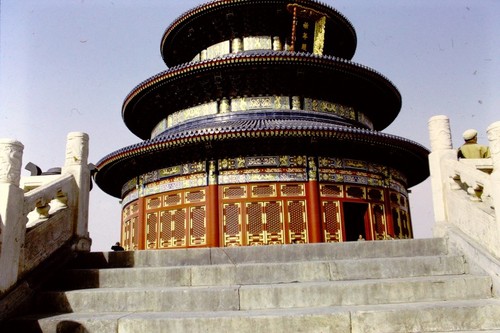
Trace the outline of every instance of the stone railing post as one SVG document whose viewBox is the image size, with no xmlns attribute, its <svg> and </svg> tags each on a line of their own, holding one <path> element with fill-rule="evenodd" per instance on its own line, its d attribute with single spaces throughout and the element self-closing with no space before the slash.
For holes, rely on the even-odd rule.
<svg viewBox="0 0 500 333">
<path fill-rule="evenodd" d="M 493 123 L 487 128 L 487 132 L 493 165 L 493 170 L 491 174 L 491 179 L 493 202 L 497 227 L 500 236 L 500 121 L 498 121 Z"/>
<path fill-rule="evenodd" d="M 17 281 L 20 256 L 26 230 L 26 221 L 23 220 L 24 192 L 19 186 L 21 173 L 22 157 L 24 146 L 18 141 L 7 139 L 0 139 L 0 292 L 6 290 Z"/>
<path fill-rule="evenodd" d="M 79 238 L 75 246 L 77 250 L 84 251 L 89 251 L 91 243 L 88 231 L 88 214 L 89 202 L 90 180 L 90 170 L 88 166 L 89 137 L 86 133 L 78 132 L 72 132 L 67 135 L 66 155 L 64 167 L 62 169 L 62 174 L 73 174 L 78 188 L 78 193 L 75 193 L 77 199 L 68 204 L 74 211 L 76 208 L 74 219 L 74 229 L 75 235 Z"/>
<path fill-rule="evenodd" d="M 448 117 L 443 115 L 438 115 L 430 118 L 428 123 L 429 129 L 431 148 L 431 152 L 429 156 L 429 161 L 434 211 L 435 223 L 433 232 L 435 237 L 442 237 L 444 231 L 438 226 L 447 221 L 445 189 L 447 182 L 446 172 L 442 165 L 442 160 L 452 159 L 456 159 L 456 153 L 452 146 L 452 139 L 450 125 Z"/>
</svg>

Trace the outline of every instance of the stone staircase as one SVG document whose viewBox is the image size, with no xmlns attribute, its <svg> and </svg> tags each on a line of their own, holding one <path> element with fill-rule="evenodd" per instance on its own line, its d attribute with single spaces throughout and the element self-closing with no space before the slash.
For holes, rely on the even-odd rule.
<svg viewBox="0 0 500 333">
<path fill-rule="evenodd" d="M 368 242 L 202 249 L 97 253 L 88 253 L 81 255 L 36 297 L 33 314 L 10 320 L 1 332 L 270 332 L 500 332 L 500 300 L 492 297 L 492 284 L 490 276 L 469 274 L 463 256 L 449 254 L 445 239 L 421 239 Z"/>
</svg>

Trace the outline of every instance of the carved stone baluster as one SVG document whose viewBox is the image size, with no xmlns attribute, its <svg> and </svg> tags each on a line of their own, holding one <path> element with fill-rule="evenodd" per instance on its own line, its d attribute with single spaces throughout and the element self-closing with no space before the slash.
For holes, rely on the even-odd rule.
<svg viewBox="0 0 500 333">
<path fill-rule="evenodd" d="M 38 220 L 46 220 L 48 219 L 50 214 L 49 213 L 51 207 L 50 204 L 41 202 L 40 202 L 36 204 L 36 211 L 38 214 Z"/>
<path fill-rule="evenodd" d="M 88 212 L 89 202 L 90 180 L 90 170 L 88 166 L 88 146 L 89 138 L 86 133 L 76 132 L 70 132 L 67 137 L 65 165 L 62 170 L 62 174 L 72 174 L 77 184 L 77 193 L 68 194 L 68 206 L 74 211 L 73 222 L 74 233 L 80 238 L 76 246 L 76 250 L 89 251 L 91 242 L 88 232 Z"/>
<path fill-rule="evenodd" d="M 445 230 L 441 226 L 448 221 L 445 200 L 447 199 L 445 194 L 448 186 L 450 186 L 450 178 L 456 179 L 454 174 L 450 174 L 451 170 L 447 170 L 443 165 L 445 160 L 456 160 L 456 153 L 452 146 L 452 139 L 450 125 L 448 117 L 443 115 L 438 115 L 430 118 L 428 123 L 431 147 L 432 152 L 429 156 L 429 161 L 432 189 L 434 213 L 435 220 L 434 233 L 435 237 L 442 237 Z"/>
<path fill-rule="evenodd" d="M 68 198 L 65 193 L 61 192 L 63 191 L 58 191 L 55 198 L 50 202 L 50 205 L 52 212 L 55 212 L 59 210 L 67 207 L 68 202 Z"/>
<path fill-rule="evenodd" d="M 493 164 L 493 170 L 491 174 L 492 196 L 493 205 L 495 209 L 496 220 L 498 233 L 499 237 L 496 238 L 500 240 L 500 172 L 500 120 L 491 124 L 487 129 L 488 138 L 489 142 L 489 147 L 491 152 L 491 156 Z M 500 243 L 498 246 L 500 252 Z"/>
<path fill-rule="evenodd" d="M 19 141 L 8 139 L 0 139 L 0 265 L 1 269 L 0 280 L 0 291 L 4 291 L 11 286 L 17 281 L 18 273 L 18 269 L 21 259 L 21 249 L 24 243 L 26 228 L 26 219 L 23 213 L 24 209 L 24 191 L 19 187 L 22 161 L 22 156 L 24 147 Z"/>
<path fill-rule="evenodd" d="M 452 149 L 452 139 L 450 125 L 448 117 L 443 115 L 438 115 L 430 118 L 429 123 L 429 130 L 431 149 L 432 151 L 445 150 Z"/>
</svg>

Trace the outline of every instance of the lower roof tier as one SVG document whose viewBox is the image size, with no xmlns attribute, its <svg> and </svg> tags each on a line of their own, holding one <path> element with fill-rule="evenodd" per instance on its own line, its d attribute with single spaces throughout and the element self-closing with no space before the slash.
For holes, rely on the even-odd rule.
<svg viewBox="0 0 500 333">
<path fill-rule="evenodd" d="M 328 123 L 305 119 L 253 118 L 246 117 L 239 119 L 233 117 L 223 121 L 214 121 L 210 123 L 203 123 L 203 126 L 179 127 L 175 130 L 170 130 L 152 139 L 123 148 L 104 157 L 97 165 L 98 172 L 94 176 L 99 187 L 108 194 L 120 198 L 123 185 L 133 178 L 154 170 L 191 162 L 241 156 L 298 155 L 351 158 L 384 165 L 400 171 L 407 177 L 407 187 L 411 187 L 426 179 L 429 174 L 427 158 L 429 152 L 425 147 L 407 139 L 371 130 L 337 124 L 332 122 Z"/>
<path fill-rule="evenodd" d="M 170 115 L 189 108 L 213 101 L 254 96 L 297 96 L 301 98 L 321 100 L 351 107 L 371 120 L 374 129 L 383 130 L 396 118 L 401 108 L 401 97 L 396 87 L 386 78 L 372 69 L 339 58 L 302 53 L 294 53 L 283 51 L 256 51 L 228 55 L 200 62 L 181 65 L 158 74 L 138 85 L 125 99 L 122 110 L 122 116 L 127 127 L 136 135 L 142 139 L 149 139 L 153 130 L 158 123 Z"/>
</svg>

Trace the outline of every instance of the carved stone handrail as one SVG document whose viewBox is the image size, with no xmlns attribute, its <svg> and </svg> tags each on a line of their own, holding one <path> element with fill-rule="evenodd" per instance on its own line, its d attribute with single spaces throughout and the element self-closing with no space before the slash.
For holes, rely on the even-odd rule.
<svg viewBox="0 0 500 333">
<path fill-rule="evenodd" d="M 491 203 L 492 198 L 493 186 L 490 175 L 486 172 L 493 169 L 493 167 L 491 159 L 475 159 L 471 160 L 443 160 L 444 167 L 449 173 L 448 177 L 453 181 L 451 184 L 451 189 L 462 190 L 468 195 L 470 200 L 480 202 Z"/>
<path fill-rule="evenodd" d="M 72 196 L 77 186 L 72 175 L 67 173 L 66 175 L 50 176 L 52 180 L 32 190 L 25 194 L 24 203 L 23 214 L 29 215 L 29 213 L 42 207 L 48 207 L 47 213 L 50 213 L 50 210 L 55 202 L 59 201 L 59 209 L 67 207 L 67 200 L 75 200 Z M 36 176 L 39 177 L 46 177 L 44 176 Z"/>
<path fill-rule="evenodd" d="M 452 148 L 451 131 L 448 117 L 440 115 L 432 117 L 429 121 L 429 129 L 432 151 L 429 158 L 435 222 L 433 229 L 434 236 L 446 238 L 451 252 L 459 253 L 465 257 L 470 271 L 490 274 L 493 284 L 492 292 L 500 298 L 500 220 L 500 120 L 487 127 L 488 143 L 491 153 L 491 158 L 483 159 L 457 159 L 457 149 Z"/>
<path fill-rule="evenodd" d="M 90 171 L 87 160 L 88 156 L 88 135 L 80 132 L 68 133 L 65 162 L 60 175 L 42 176 L 32 176 L 21 179 L 20 175 L 22 160 L 23 145 L 18 141 L 0 138 L 0 268 L 0 297 L 17 283 L 16 282 L 63 246 L 71 246 L 72 250 L 89 251 L 91 242 L 88 233 L 88 205 L 90 186 Z"/>
<path fill-rule="evenodd" d="M 487 129 L 491 158 L 481 159 L 457 159 L 457 150 L 452 148 L 451 132 L 447 116 L 434 116 L 429 121 L 429 128 L 432 151 L 429 156 L 435 220 L 434 235 L 438 237 L 448 237 L 448 228 L 457 228 L 486 252 L 500 259 L 500 215 L 498 211 L 500 207 L 500 122 L 493 123 Z"/>
</svg>

